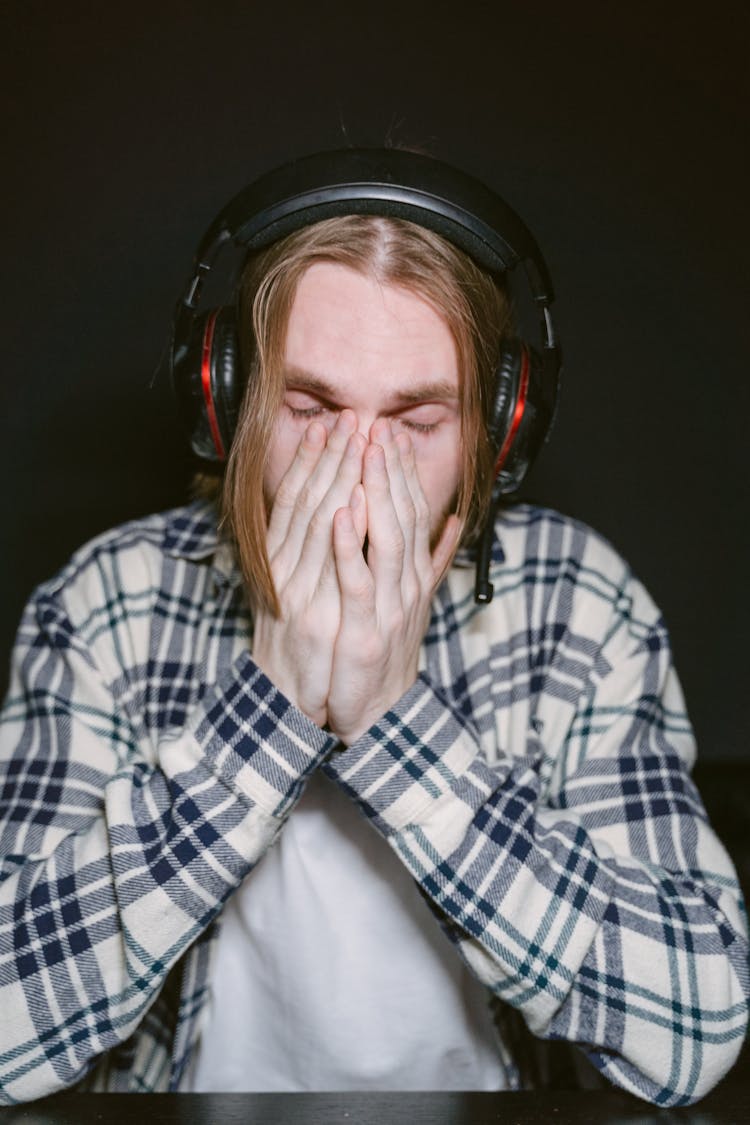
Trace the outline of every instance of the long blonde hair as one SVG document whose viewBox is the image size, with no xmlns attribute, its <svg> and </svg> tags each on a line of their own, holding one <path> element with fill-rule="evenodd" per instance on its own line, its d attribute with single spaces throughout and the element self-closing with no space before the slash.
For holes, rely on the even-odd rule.
<svg viewBox="0 0 750 1125">
<path fill-rule="evenodd" d="M 221 490 L 222 523 L 233 539 L 252 605 L 280 612 L 266 549 L 267 509 L 263 486 L 267 455 L 284 392 L 284 353 L 288 320 L 300 278 L 313 263 L 326 261 L 345 265 L 387 285 L 403 287 L 425 299 L 446 322 L 456 345 L 460 379 L 463 470 L 455 511 L 465 523 L 465 541 L 475 536 L 489 503 L 493 472 L 493 456 L 487 425 L 501 340 L 512 331 L 512 315 L 505 286 L 440 235 L 402 219 L 357 215 L 348 215 L 325 220 L 296 232 L 249 257 L 239 289 L 240 363 L 247 376 L 247 387 L 222 483 L 216 487 L 203 478 L 199 489 L 204 494 Z"/>
</svg>

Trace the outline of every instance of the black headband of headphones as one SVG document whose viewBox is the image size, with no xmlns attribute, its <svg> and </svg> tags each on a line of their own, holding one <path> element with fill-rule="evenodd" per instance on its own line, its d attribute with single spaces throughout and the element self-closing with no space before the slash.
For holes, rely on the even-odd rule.
<svg viewBox="0 0 750 1125">
<path fill-rule="evenodd" d="M 269 172 L 237 194 L 211 223 L 197 249 L 191 276 L 174 313 L 170 359 L 174 387 L 190 431 L 193 450 L 204 459 L 223 460 L 231 441 L 243 388 L 233 310 L 225 308 L 207 314 L 198 310 L 203 283 L 224 247 L 231 244 L 249 251 L 260 249 L 295 231 L 334 216 L 360 214 L 406 219 L 441 235 L 494 275 L 504 275 L 521 265 L 539 315 L 541 346 L 538 356 L 522 345 L 505 349 L 499 358 L 496 397 L 489 428 L 498 453 L 497 477 L 491 513 L 479 551 L 476 600 L 489 601 L 493 590 L 486 579 L 494 508 L 500 495 L 516 490 L 549 430 L 555 411 L 561 359 L 548 306 L 554 300 L 551 279 L 535 240 L 515 211 L 480 181 L 431 157 L 399 149 L 350 149 L 305 156 Z"/>
</svg>

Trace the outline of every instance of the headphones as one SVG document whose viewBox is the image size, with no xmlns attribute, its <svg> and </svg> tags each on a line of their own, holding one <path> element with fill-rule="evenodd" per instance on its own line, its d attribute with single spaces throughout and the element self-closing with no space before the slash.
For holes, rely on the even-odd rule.
<svg viewBox="0 0 750 1125">
<path fill-rule="evenodd" d="M 497 365 L 495 395 L 487 422 L 496 453 L 495 479 L 489 515 L 477 549 L 475 601 L 490 602 L 494 588 L 487 578 L 496 510 L 500 498 L 518 489 L 552 426 L 557 398 L 561 360 L 549 308 L 554 296 L 548 269 L 531 234 L 512 208 L 480 181 L 431 157 L 399 149 L 349 149 L 313 154 L 272 170 L 237 194 L 213 220 L 196 250 L 192 274 L 174 311 L 169 358 L 172 382 L 195 454 L 204 461 L 223 463 L 231 445 L 245 389 L 246 376 L 240 368 L 235 307 L 231 304 L 200 311 L 200 291 L 224 248 L 231 244 L 250 252 L 267 246 L 290 233 L 330 217 L 354 214 L 376 215 L 409 220 L 441 235 L 494 275 L 504 275 L 522 265 L 540 322 L 541 348 L 533 349 L 521 340 L 504 340 Z"/>
</svg>

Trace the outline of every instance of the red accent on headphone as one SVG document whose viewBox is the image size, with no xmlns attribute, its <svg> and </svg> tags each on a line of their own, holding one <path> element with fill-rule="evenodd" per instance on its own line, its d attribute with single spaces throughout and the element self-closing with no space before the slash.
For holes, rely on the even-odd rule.
<svg viewBox="0 0 750 1125">
<path fill-rule="evenodd" d="M 214 445 L 220 458 L 225 459 L 226 455 L 221 437 L 211 389 L 211 355 L 215 324 L 218 310 L 215 310 L 208 315 L 203 339 L 201 365 L 201 381 L 208 420 Z"/>
<path fill-rule="evenodd" d="M 512 446 L 525 411 L 529 381 L 530 366 L 528 349 L 522 345 L 521 352 L 521 368 L 519 392 L 511 426 L 500 450 L 495 465 L 495 478 L 499 474 Z"/>
</svg>

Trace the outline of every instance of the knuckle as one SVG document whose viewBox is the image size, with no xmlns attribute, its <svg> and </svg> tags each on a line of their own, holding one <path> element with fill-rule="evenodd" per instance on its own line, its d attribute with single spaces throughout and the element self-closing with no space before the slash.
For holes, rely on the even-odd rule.
<svg viewBox="0 0 750 1125">
<path fill-rule="evenodd" d="M 374 608 L 374 601 L 371 586 L 367 579 L 364 577 L 353 583 L 350 589 L 350 594 L 361 610 L 369 612 Z"/>
<path fill-rule="evenodd" d="M 312 512 L 319 506 L 319 498 L 315 489 L 311 482 L 308 482 L 303 485 L 298 494 L 297 501 L 297 505 L 299 509 L 305 512 Z"/>
<path fill-rule="evenodd" d="M 299 622 L 301 612 L 303 608 L 296 583 L 293 578 L 288 583 L 283 591 L 283 595 L 281 603 L 281 618 L 285 625 L 289 626 L 293 622 Z"/>
<path fill-rule="evenodd" d="M 311 534 L 316 535 L 330 528 L 332 523 L 330 514 L 319 506 L 314 508 L 310 516 L 309 523 L 309 529 Z"/>
<path fill-rule="evenodd" d="M 361 649 L 361 658 L 364 663 L 368 665 L 376 665 L 382 662 L 385 652 L 385 647 L 379 633 L 373 632 L 362 642 Z"/>
<path fill-rule="evenodd" d="M 294 624 L 295 634 L 297 638 L 299 652 L 312 654 L 325 648 L 335 634 L 335 629 L 332 621 L 323 619 L 317 607 L 308 605 L 295 616 Z"/>
<path fill-rule="evenodd" d="M 273 501 L 274 507 L 285 509 L 290 509 L 294 507 L 297 499 L 297 492 L 292 482 L 285 477 L 279 484 Z"/>
<path fill-rule="evenodd" d="M 405 603 L 409 605 L 414 605 L 421 597 L 423 593 L 422 587 L 418 578 L 415 575 L 411 574 L 404 578 L 402 585 L 402 596 Z"/>
<path fill-rule="evenodd" d="M 278 589 L 285 589 L 292 580 L 296 565 L 296 556 L 287 539 L 273 545 L 269 550 L 269 561 L 274 582 Z"/>
</svg>

